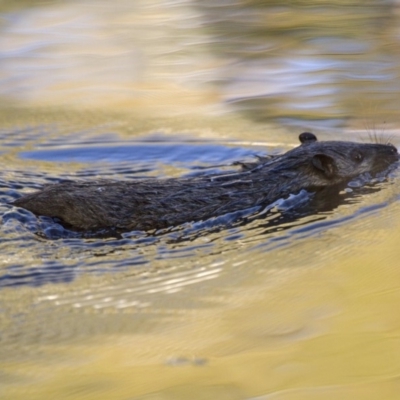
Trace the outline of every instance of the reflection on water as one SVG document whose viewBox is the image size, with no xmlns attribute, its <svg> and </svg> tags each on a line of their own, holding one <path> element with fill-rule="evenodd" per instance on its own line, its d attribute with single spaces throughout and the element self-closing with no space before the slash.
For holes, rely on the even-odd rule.
<svg viewBox="0 0 400 400">
<path fill-rule="evenodd" d="M 394 144 L 398 146 L 398 1 L 317 2 L 154 0 L 6 2 L 1 3 L 0 68 L 0 211 L 2 218 L 0 235 L 0 383 L 3 399 L 215 399 L 397 399 L 399 394 L 400 344 L 398 243 L 400 222 L 398 172 L 393 172 L 387 181 L 346 189 L 337 200 L 328 196 L 322 208 L 314 197 L 303 193 L 277 204 L 270 214 L 249 213 L 238 222 L 233 215 L 153 234 L 130 232 L 118 237 L 78 237 L 48 218 L 37 218 L 8 204 L 11 200 L 42 185 L 68 179 L 168 177 L 231 171 L 236 160 L 254 161 L 254 155 L 279 153 L 297 145 L 298 132 L 318 126 L 318 138 L 359 140 L 361 135 L 342 128 L 390 125 Z"/>
<path fill-rule="evenodd" d="M 197 34 L 201 23 L 200 14 L 194 11 L 192 2 L 181 2 L 174 5 L 162 0 L 153 2 L 120 0 L 117 7 L 107 1 L 72 2 L 45 7 L 38 7 L 21 11 L 16 18 L 14 13 L 4 15 L 5 22 L 2 31 L 0 57 L 2 61 L 1 87 L 0 92 L 6 98 L 27 104 L 53 106 L 64 105 L 75 107 L 100 107 L 104 106 L 121 109 L 144 108 L 151 106 L 152 112 L 177 113 L 187 112 L 196 113 L 223 108 L 217 103 L 219 96 L 216 90 L 203 86 L 218 67 L 218 62 L 205 52 L 207 38 Z"/>
<path fill-rule="evenodd" d="M 353 280 L 347 270 L 358 273 L 354 265 L 365 267 L 354 254 L 365 252 L 365 245 L 377 247 L 376 254 L 386 251 L 389 272 L 396 259 L 396 253 L 393 215 L 397 215 L 397 171 L 392 174 L 389 181 L 344 191 L 339 202 L 327 203 L 318 211 L 313 197 L 303 193 L 280 202 L 274 212 L 234 224 L 225 216 L 220 222 L 189 223 L 171 231 L 152 235 L 133 231 L 120 238 L 85 238 L 67 235 L 61 226 L 46 218 L 38 219 L 24 210 L 17 210 L 6 203 L 21 193 L 60 179 L 93 179 L 106 176 L 115 179 L 207 173 L 233 168 L 232 160 L 250 159 L 253 154 L 277 152 L 275 148 L 206 142 L 163 140 L 144 137 L 129 142 L 116 139 L 120 132 L 99 136 L 87 133 L 74 143 L 72 133 L 65 142 L 45 130 L 29 135 L 29 130 L 17 133 L 11 142 L 7 134 L 3 137 L 2 160 L 8 164 L 1 174 L 2 224 L 0 247 L 2 255 L 0 276 L 1 300 L 0 325 L 2 329 L 0 352 L 5 374 L 3 378 L 10 398 L 22 398 L 27 391 L 40 398 L 54 391 L 62 398 L 72 391 L 79 397 L 109 398 L 111 391 L 123 399 L 126 393 L 136 398 L 159 390 L 155 398 L 188 398 L 187 387 L 197 386 L 211 397 L 246 398 L 293 387 L 292 380 L 301 384 L 304 368 L 309 370 L 306 380 L 327 384 L 325 375 L 317 373 L 322 363 L 337 359 L 332 365 L 333 382 L 344 390 L 347 378 L 341 371 L 341 354 L 352 351 L 359 357 L 363 349 L 354 341 L 342 348 L 331 337 L 338 328 L 342 335 L 350 335 L 340 317 L 354 302 L 342 296 L 360 281 Z M 364 342 L 377 349 L 364 356 L 363 363 L 371 365 L 390 352 L 393 345 L 390 341 L 378 346 L 379 332 Z M 253 371 L 275 377 L 276 386 L 269 380 L 260 382 L 248 372 Z M 376 313 L 371 320 L 363 310 L 362 325 L 376 324 Z M 377 376 L 372 369 L 362 367 L 368 383 Z M 384 314 L 381 331 L 384 336 L 392 314 Z M 225 377 L 232 368 L 237 369 L 237 377 L 227 382 Z M 395 282 L 392 277 L 389 282 L 382 278 L 381 291 Z M 31 137 L 29 144 L 18 140 L 18 135 Z M 104 373 L 109 378 L 107 387 L 102 386 Z M 235 385 L 240 383 L 246 388 L 243 393 Z M 366 278 L 366 291 L 373 282 Z M 326 354 L 325 346 L 336 350 Z M 392 221 L 393 229 L 388 230 L 388 221 Z M 137 376 L 134 384 L 127 378 Z M 318 344 L 328 334 L 326 343 Z M 352 384 L 361 383 L 354 377 Z M 209 386 L 210 379 L 217 384 Z"/>
<path fill-rule="evenodd" d="M 355 122 L 395 123 L 398 119 L 397 106 L 399 98 L 398 10 L 397 2 L 372 0 L 367 3 L 359 1 L 344 5 L 341 0 L 327 4 L 300 2 L 291 6 L 268 2 L 216 2 L 188 0 L 177 2 L 157 0 L 151 2 L 118 0 L 118 8 L 109 2 L 88 0 L 30 8 L 3 14 L 0 56 L 2 60 L 0 94 L 6 101 L 40 106 L 101 107 L 129 110 L 139 107 L 150 113 L 179 114 L 225 111 L 233 109 L 240 110 L 256 120 L 277 119 L 284 124 L 319 121 L 319 127 L 341 126 Z"/>
<path fill-rule="evenodd" d="M 335 1 L 328 4 L 301 2 L 292 6 L 254 0 L 250 2 L 240 2 L 224 7 L 208 1 L 201 8 L 205 13 L 205 24 L 217 38 L 214 44 L 221 55 L 230 61 L 224 80 L 224 98 L 233 103 L 256 119 L 270 119 L 271 115 L 286 123 L 297 123 L 298 118 L 325 120 L 324 125 L 341 124 L 352 118 L 372 118 L 379 123 L 382 114 L 385 118 L 394 111 L 398 96 L 399 56 L 396 50 L 398 40 L 396 8 L 394 2 L 370 1 L 367 7 L 365 2 L 346 3 Z M 371 104 L 375 115 L 369 115 Z M 392 121 L 398 120 L 393 114 Z"/>
</svg>

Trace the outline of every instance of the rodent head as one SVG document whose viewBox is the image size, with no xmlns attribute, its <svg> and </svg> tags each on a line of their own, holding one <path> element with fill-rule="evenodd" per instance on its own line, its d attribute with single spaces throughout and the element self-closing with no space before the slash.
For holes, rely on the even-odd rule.
<svg viewBox="0 0 400 400">
<path fill-rule="evenodd" d="M 344 183 L 364 173 L 369 173 L 373 176 L 385 170 L 392 164 L 399 160 L 399 155 L 396 147 L 390 144 L 367 144 L 350 142 L 334 141 L 318 142 L 316 136 L 307 132 L 300 135 L 301 145 L 285 154 L 286 159 L 279 167 L 278 165 L 276 170 L 297 171 L 298 179 L 307 183 L 306 186 L 319 186 L 319 187 Z"/>
<path fill-rule="evenodd" d="M 375 144 L 364 144 L 349 142 L 315 142 L 307 145 L 305 149 L 313 169 L 325 179 L 339 182 L 344 180 L 351 179 L 363 173 L 369 173 L 373 175 L 383 171 L 400 158 L 397 150 L 393 145 Z"/>
</svg>

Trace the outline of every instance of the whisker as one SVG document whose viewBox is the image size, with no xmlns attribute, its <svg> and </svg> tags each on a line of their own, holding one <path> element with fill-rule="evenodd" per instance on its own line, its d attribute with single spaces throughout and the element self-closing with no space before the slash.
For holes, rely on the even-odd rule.
<svg viewBox="0 0 400 400">
<path fill-rule="evenodd" d="M 389 145 L 393 145 L 392 142 L 393 138 L 394 140 L 395 135 L 393 134 L 390 135 L 385 138 L 386 139 L 384 144 Z"/>
</svg>

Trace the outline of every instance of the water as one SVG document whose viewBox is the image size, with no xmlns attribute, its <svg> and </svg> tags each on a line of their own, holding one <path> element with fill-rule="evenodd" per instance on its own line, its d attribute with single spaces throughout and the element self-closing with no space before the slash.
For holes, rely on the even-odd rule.
<svg viewBox="0 0 400 400">
<path fill-rule="evenodd" d="M 3 2 L 1 6 L 0 65 L 0 215 L 0 390 L 2 399 L 228 399 L 397 399 L 399 391 L 400 349 L 398 246 L 400 221 L 398 171 L 374 183 L 355 179 L 337 200 L 319 208 L 313 197 L 304 192 L 274 204 L 270 210 L 245 210 L 241 216 L 230 215 L 154 233 L 128 232 L 118 237 L 83 237 L 67 230 L 52 220 L 13 208 L 8 202 L 45 184 L 66 180 L 107 178 L 120 180 L 189 176 L 235 170 L 235 160 L 254 161 L 256 155 L 278 154 L 298 145 L 298 133 L 312 129 L 320 139 L 361 140 L 377 135 L 399 147 L 398 118 L 398 2 L 294 2 L 290 4 L 251 1 L 123 1 L 87 1 Z"/>
</svg>

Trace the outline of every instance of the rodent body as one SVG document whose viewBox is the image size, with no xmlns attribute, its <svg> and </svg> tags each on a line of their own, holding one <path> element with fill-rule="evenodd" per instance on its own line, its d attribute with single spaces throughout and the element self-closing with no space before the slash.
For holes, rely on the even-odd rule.
<svg viewBox="0 0 400 400">
<path fill-rule="evenodd" d="M 369 144 L 335 141 L 318 142 L 313 134 L 303 133 L 300 137 L 301 145 L 279 156 L 274 156 L 246 166 L 240 172 L 188 178 L 175 178 L 159 180 L 112 181 L 108 180 L 81 182 L 69 182 L 45 186 L 42 190 L 19 198 L 12 204 L 32 211 L 34 214 L 60 218 L 66 225 L 78 230 L 93 230 L 105 228 L 115 228 L 123 231 L 160 229 L 178 225 L 186 222 L 199 221 L 252 207 L 270 204 L 277 200 L 299 192 L 303 189 L 312 192 L 328 187 L 342 185 L 359 175 L 365 173 L 375 174 L 384 171 L 399 158 L 398 150 L 390 144 Z"/>
</svg>

